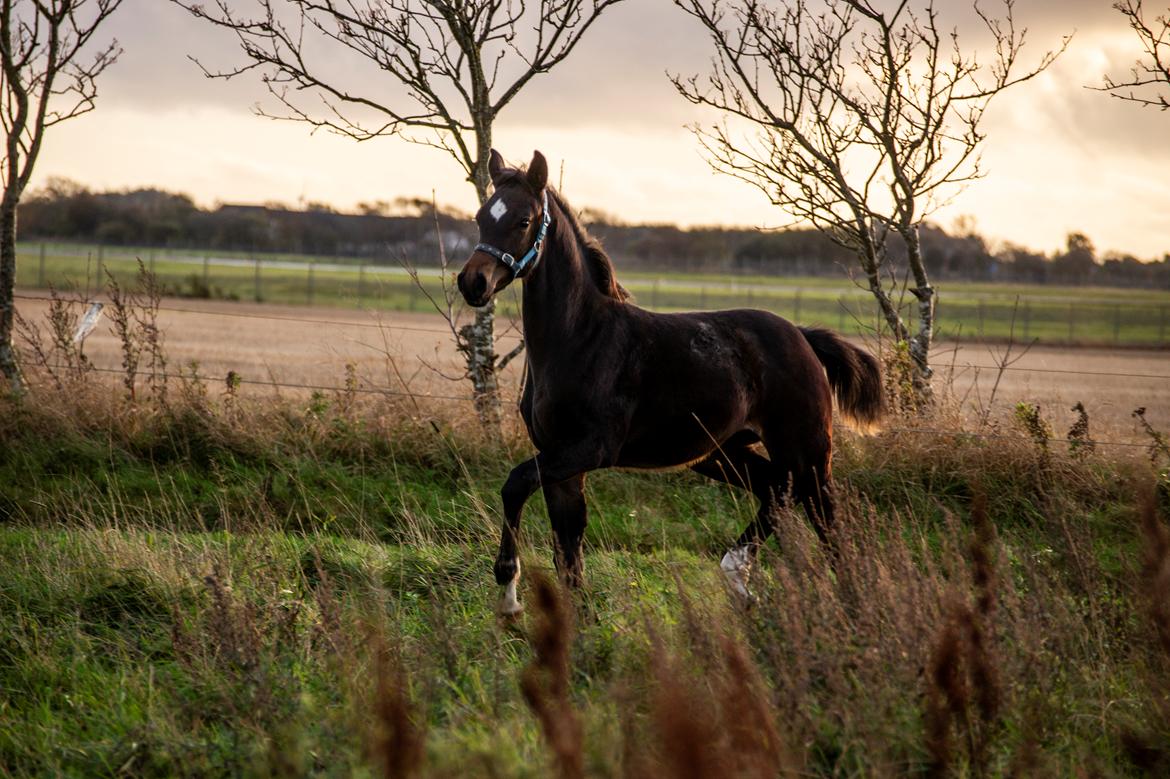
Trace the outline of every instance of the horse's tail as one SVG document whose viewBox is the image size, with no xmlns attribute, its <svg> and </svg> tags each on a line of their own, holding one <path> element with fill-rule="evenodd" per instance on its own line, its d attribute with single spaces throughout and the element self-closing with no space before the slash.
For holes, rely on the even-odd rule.
<svg viewBox="0 0 1170 779">
<path fill-rule="evenodd" d="M 879 428 L 884 406 L 881 375 L 878 361 L 869 353 L 849 343 L 836 333 L 826 329 L 800 327 L 801 331 L 825 369 L 841 414 L 850 426 L 863 433 L 875 433 Z"/>
</svg>

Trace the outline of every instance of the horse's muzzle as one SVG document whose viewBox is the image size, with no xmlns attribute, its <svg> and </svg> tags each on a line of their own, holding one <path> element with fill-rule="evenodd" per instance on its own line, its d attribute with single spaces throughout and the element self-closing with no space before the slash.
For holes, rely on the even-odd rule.
<svg viewBox="0 0 1170 779">
<path fill-rule="evenodd" d="M 487 287 L 487 281 L 483 274 L 479 273 L 469 274 L 466 269 L 458 274 L 457 285 L 466 302 L 473 307 L 479 307 L 484 305 L 488 302 Z"/>
<path fill-rule="evenodd" d="M 469 306 L 481 307 L 487 304 L 495 294 L 511 280 L 508 269 L 491 256 L 481 252 L 473 252 L 462 271 L 457 276 L 457 287 Z"/>
</svg>

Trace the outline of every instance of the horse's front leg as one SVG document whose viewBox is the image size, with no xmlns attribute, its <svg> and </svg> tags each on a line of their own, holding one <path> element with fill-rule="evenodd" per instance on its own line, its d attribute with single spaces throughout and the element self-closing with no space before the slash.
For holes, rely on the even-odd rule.
<svg viewBox="0 0 1170 779">
<path fill-rule="evenodd" d="M 502 529 L 500 546 L 494 567 L 495 578 L 498 585 L 505 587 L 499 611 L 504 615 L 515 615 L 524 609 L 517 598 L 517 585 L 521 574 L 517 551 L 523 506 L 539 485 L 539 480 L 535 477 L 536 459 L 532 458 L 513 468 L 501 492 L 504 507 L 505 521 Z"/>
<path fill-rule="evenodd" d="M 532 494 L 544 484 L 559 484 L 601 466 L 605 458 L 601 447 L 581 445 L 566 452 L 554 454 L 542 453 L 518 465 L 512 470 L 501 491 L 505 517 L 499 551 L 494 568 L 496 582 L 504 588 L 500 608 L 501 615 L 513 615 L 524 609 L 518 599 L 517 586 L 521 574 L 517 553 L 523 507 Z"/>
</svg>

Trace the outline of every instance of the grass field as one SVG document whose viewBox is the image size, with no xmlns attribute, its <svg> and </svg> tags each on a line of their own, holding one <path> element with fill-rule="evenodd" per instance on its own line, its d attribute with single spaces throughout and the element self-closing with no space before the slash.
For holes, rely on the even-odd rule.
<svg viewBox="0 0 1170 779">
<path fill-rule="evenodd" d="M 973 424 L 944 385 L 930 417 L 893 417 L 880 437 L 835 434 L 841 558 L 832 569 L 804 516 L 784 511 L 751 581 L 757 602 L 745 607 L 724 589 L 717 562 L 756 508 L 743 494 L 690 474 L 596 473 L 587 481 L 586 586 L 572 595 L 554 586 L 544 504 L 534 496 L 524 522 L 521 619 L 500 621 L 491 565 L 499 535 L 499 489 L 511 466 L 532 453 L 514 414 L 498 436 L 485 434 L 466 403 L 420 397 L 405 343 L 347 320 L 328 340 L 367 339 L 383 349 L 378 391 L 363 378 L 324 392 L 241 387 L 187 369 L 179 379 L 155 385 L 139 374 L 132 399 L 118 376 L 83 367 L 118 358 L 119 344 L 94 341 L 93 362 L 68 351 L 25 359 L 30 393 L 0 399 L 0 773 L 22 776 L 753 777 L 776 776 L 1165 776 L 1170 768 L 1170 464 L 1162 416 L 1136 447 L 1088 446 L 1068 439 L 1049 408 L 1040 421 L 1012 409 L 1031 396 L 1001 394 L 987 424 Z M 344 355 L 312 351 L 306 343 L 344 312 L 273 307 L 211 302 L 201 304 L 245 317 L 175 311 L 164 323 L 168 364 L 181 364 L 189 347 L 246 373 L 299 354 L 288 370 L 343 372 Z M 1128 378 L 1124 396 L 1108 381 L 1076 387 L 1098 425 L 1098 408 L 1156 401 L 1155 390 Z M 418 316 L 399 315 L 400 336 L 445 338 Z M 1082 368 L 1118 355 L 1071 351 Z M 43 321 L 43 310 L 21 302 L 21 315 Z"/>
<path fill-rule="evenodd" d="M 1159 775 L 1170 762 L 1167 710 L 1170 621 L 1158 608 L 1170 594 L 1170 544 L 1144 491 L 1155 477 L 1146 459 L 1071 453 L 1059 439 L 1042 447 L 1017 429 L 986 440 L 955 430 L 941 439 L 841 437 L 835 464 L 843 498 L 842 559 L 833 573 L 804 519 L 785 513 L 753 580 L 757 605 L 742 609 L 720 585 L 717 560 L 754 510 L 745 497 L 690 474 L 599 473 L 589 480 L 586 587 L 571 598 L 541 587 L 551 556 L 540 497 L 527 510 L 522 591 L 530 611 L 518 621 L 498 621 L 490 565 L 498 535 L 497 491 L 508 469 L 528 448 L 512 421 L 501 441 L 486 438 L 463 418 L 401 400 L 336 397 L 248 402 L 186 384 L 165 403 L 114 401 L 92 377 L 58 390 L 41 384 L 25 402 L 0 401 L 0 771 L 11 776 L 670 776 L 1073 775 Z"/>
<path fill-rule="evenodd" d="M 52 283 L 59 288 L 98 289 L 104 284 L 103 267 L 124 281 L 136 274 L 137 258 L 150 265 L 167 289 L 178 295 L 279 303 L 380 308 L 393 311 L 430 311 L 430 304 L 400 267 L 365 265 L 343 258 L 322 262 L 289 255 L 256 256 L 171 251 L 110 249 L 56 245 L 22 244 L 19 250 L 17 284 L 31 289 Z M 1170 343 L 1170 290 L 1149 290 L 959 283 L 941 285 L 938 334 L 941 339 L 1004 338 L 1058 344 L 1164 346 Z M 617 257 L 620 278 L 642 306 L 662 311 L 750 307 L 765 308 L 799 322 L 824 324 L 845 332 L 864 333 L 874 328 L 873 299 L 847 279 L 801 278 L 623 273 Z M 433 268 L 420 273 L 430 294 L 440 296 L 440 277 Z M 503 298 L 504 313 L 516 309 L 515 301 Z"/>
</svg>

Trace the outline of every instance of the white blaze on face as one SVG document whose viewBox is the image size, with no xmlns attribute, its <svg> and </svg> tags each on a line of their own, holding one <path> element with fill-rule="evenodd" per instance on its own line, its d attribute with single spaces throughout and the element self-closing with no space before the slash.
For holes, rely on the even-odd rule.
<svg viewBox="0 0 1170 779">
<path fill-rule="evenodd" d="M 507 210 L 506 204 L 501 199 L 497 198 L 489 210 L 489 214 L 498 222 L 506 214 Z"/>
<path fill-rule="evenodd" d="M 517 567 L 515 575 L 512 580 L 505 585 L 503 596 L 500 606 L 500 614 L 507 616 L 511 616 L 520 613 L 523 609 L 523 605 L 519 602 L 517 594 L 517 586 L 520 576 L 520 568 L 519 561 L 516 562 Z"/>
<path fill-rule="evenodd" d="M 727 552 L 721 561 L 720 565 L 729 585 L 737 594 L 746 599 L 751 597 L 747 587 L 748 579 L 750 573 L 752 558 L 749 547 L 744 546 L 735 548 Z"/>
</svg>

